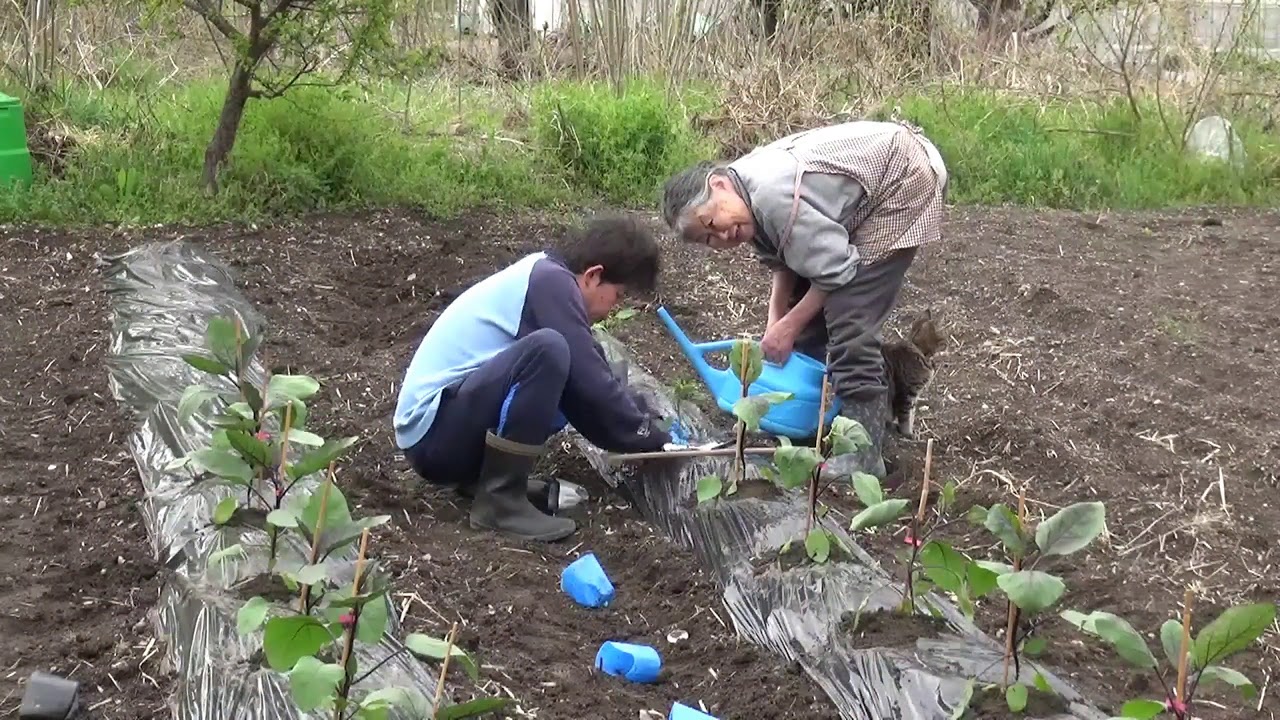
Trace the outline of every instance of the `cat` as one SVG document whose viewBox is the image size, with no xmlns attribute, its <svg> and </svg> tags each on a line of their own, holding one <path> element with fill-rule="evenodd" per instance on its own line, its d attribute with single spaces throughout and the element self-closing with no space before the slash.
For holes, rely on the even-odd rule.
<svg viewBox="0 0 1280 720">
<path fill-rule="evenodd" d="M 884 343 L 882 349 L 886 377 L 888 381 L 890 424 L 901 436 L 909 439 L 914 437 L 915 406 L 921 394 L 933 379 L 936 373 L 934 355 L 943 348 L 945 342 L 937 324 L 933 319 L 931 309 L 927 309 L 913 321 L 908 332 L 904 338 Z"/>
</svg>

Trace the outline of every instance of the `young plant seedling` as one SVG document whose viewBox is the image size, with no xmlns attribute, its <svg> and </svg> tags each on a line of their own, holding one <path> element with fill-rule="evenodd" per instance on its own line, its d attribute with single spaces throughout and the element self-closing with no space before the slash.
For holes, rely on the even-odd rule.
<svg viewBox="0 0 1280 720">
<path fill-rule="evenodd" d="M 384 720 L 392 707 L 400 707 L 413 716 L 456 719 L 476 717 L 505 708 L 505 699 L 484 697 L 462 704 L 440 708 L 444 678 L 450 658 L 462 664 L 473 681 L 478 681 L 478 665 L 452 642 L 412 633 L 405 638 L 404 649 L 390 654 L 362 673 L 356 664 L 355 643 L 374 644 L 381 642 L 388 623 L 387 589 L 386 578 L 370 569 L 367 559 L 369 531 L 366 527 L 359 533 L 360 547 L 352 585 L 338 588 L 321 563 L 307 566 L 299 610 L 268 617 L 272 608 L 263 597 L 253 597 L 242 606 L 237 615 L 237 630 L 243 635 L 262 630 L 263 655 L 268 666 L 288 676 L 291 695 L 299 711 L 329 713 L 334 720 Z M 356 690 L 358 685 L 385 664 L 406 651 L 422 659 L 443 661 L 434 702 L 413 688 L 386 687 L 366 692 Z M 312 604 L 311 597 L 319 592 L 325 600 L 320 605 Z M 336 494 L 336 487 L 321 497 Z"/>
<path fill-rule="evenodd" d="M 761 420 L 773 406 L 791 399 L 794 393 L 786 392 L 766 392 L 753 395 L 749 394 L 750 386 L 761 376 L 763 369 L 763 352 L 758 342 L 740 338 L 733 345 L 729 354 L 729 367 L 740 382 L 740 399 L 733 405 L 732 412 L 736 419 L 734 465 L 727 482 L 714 475 L 702 478 L 697 485 L 697 499 L 700 504 L 736 494 L 740 482 L 746 479 L 746 435 L 748 431 L 755 432 L 759 430 Z"/>
<path fill-rule="evenodd" d="M 1020 653 L 1038 654 L 1043 651 L 1043 639 L 1030 637 L 1036 626 L 1035 618 L 1055 605 L 1065 591 L 1065 583 L 1058 577 L 1037 568 L 1047 558 L 1072 554 L 1086 547 L 1106 529 L 1105 508 L 1102 502 L 1080 502 L 1064 508 L 1032 529 L 1027 526 L 1025 493 L 1020 493 L 1017 514 L 1001 503 L 987 509 L 976 507 L 970 510 L 969 519 L 979 523 L 999 539 L 1011 563 L 978 562 L 978 567 L 996 574 L 995 584 L 1008 600 L 1006 638 L 1003 680 L 1001 684 L 1011 711 L 1018 713 L 1026 709 L 1029 688 L 1019 682 L 1010 684 L 1010 668 L 1012 664 L 1014 677 L 1020 676 Z M 1037 688 L 1046 692 L 1047 684 L 1037 675 Z"/>
<path fill-rule="evenodd" d="M 350 450 L 358 440 L 355 436 L 331 441 L 304 429 L 307 418 L 306 400 L 319 391 L 320 383 L 307 375 L 278 374 L 271 377 L 261 391 L 244 377 L 248 359 L 260 344 L 258 338 L 246 337 L 238 320 L 218 316 L 211 319 L 205 333 L 206 354 L 183 355 L 184 361 L 198 370 L 233 383 L 234 392 L 219 391 L 199 383 L 186 388 L 178 404 L 178 422 L 186 423 L 205 404 L 219 399 L 227 406 L 211 420 L 215 428 L 208 446 L 197 449 L 169 464 L 167 470 L 189 469 L 196 481 L 204 479 L 246 488 L 245 505 L 240 506 L 234 496 L 220 500 L 213 513 L 214 524 L 226 525 L 238 520 L 253 525 L 259 517 L 269 533 L 271 543 L 270 566 L 275 568 L 279 531 L 297 525 L 288 520 L 292 512 L 286 506 L 290 491 L 300 479 L 324 469 Z M 289 449 L 292 444 L 307 448 L 295 463 L 289 463 Z M 274 425 L 282 429 L 273 436 L 270 427 Z M 264 493 L 263 483 L 269 485 L 271 491 Z"/>
<path fill-rule="evenodd" d="M 1062 611 L 1061 617 L 1088 634 L 1099 638 L 1110 644 L 1121 658 L 1138 669 L 1154 673 L 1165 693 L 1164 700 L 1146 699 L 1131 699 L 1122 706 L 1119 717 L 1146 720 L 1168 714 L 1179 720 L 1188 720 L 1197 691 L 1204 681 L 1222 682 L 1237 688 L 1246 700 L 1257 696 L 1257 689 L 1245 675 L 1220 663 L 1252 645 L 1275 621 L 1278 607 L 1273 603 L 1256 603 L 1229 608 L 1207 625 L 1192 640 L 1191 627 L 1192 591 L 1186 590 L 1182 621 L 1168 619 L 1160 628 L 1161 645 L 1168 665 L 1162 667 L 1141 634 L 1121 617 L 1104 611 L 1093 611 L 1087 615 L 1073 610 Z"/>
</svg>

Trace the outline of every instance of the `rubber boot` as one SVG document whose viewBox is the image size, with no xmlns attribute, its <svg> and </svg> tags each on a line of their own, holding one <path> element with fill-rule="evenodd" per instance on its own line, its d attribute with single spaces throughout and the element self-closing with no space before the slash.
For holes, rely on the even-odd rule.
<svg viewBox="0 0 1280 720">
<path fill-rule="evenodd" d="M 541 512 L 548 515 L 554 515 L 559 511 L 560 485 L 558 479 L 545 480 L 530 478 L 527 483 L 527 496 L 529 501 Z M 474 499 L 477 488 L 473 485 L 460 485 L 455 488 L 458 495 L 468 499 Z"/>
<path fill-rule="evenodd" d="M 470 514 L 471 528 L 500 531 L 526 540 L 553 542 L 567 537 L 576 531 L 576 522 L 569 518 L 551 517 L 542 512 L 530 502 L 528 476 L 538 458 L 543 454 L 546 446 L 517 443 L 488 432 L 486 438 L 486 451 L 477 485 L 477 490 Z"/>
<path fill-rule="evenodd" d="M 871 441 L 871 446 L 858 452 L 831 458 L 824 466 L 820 474 L 820 479 L 825 482 L 850 482 L 852 474 L 860 472 L 869 474 L 883 481 L 887 474 L 882 452 L 887 423 L 887 393 L 881 392 L 868 399 L 860 401 L 842 400 L 840 415 L 860 423 Z"/>
</svg>

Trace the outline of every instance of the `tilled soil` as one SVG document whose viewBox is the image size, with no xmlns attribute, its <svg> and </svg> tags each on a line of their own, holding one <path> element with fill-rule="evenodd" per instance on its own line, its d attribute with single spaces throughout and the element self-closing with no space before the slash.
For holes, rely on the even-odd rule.
<svg viewBox="0 0 1280 720">
<path fill-rule="evenodd" d="M 318 216 L 275 228 L 229 227 L 78 234 L 9 229 L 0 260 L 4 328 L 11 341 L 0 350 L 0 466 L 4 629 L 18 651 L 0 675 L 0 716 L 17 706 L 22 681 L 32 670 L 53 668 L 86 681 L 87 701 L 102 718 L 151 718 L 170 688 L 149 654 L 148 630 L 134 627 L 154 599 L 159 578 L 133 501 L 139 484 L 121 444 L 128 427 L 109 395 L 102 360 L 109 313 L 91 253 L 179 235 L 205 244 L 233 264 L 247 293 L 272 324 L 264 352 L 270 368 L 312 373 L 324 384 L 313 415 L 326 434 L 360 434 L 365 440 L 338 478 L 361 511 L 392 513 L 371 546 L 399 572 L 396 589 L 410 628 L 443 635 L 455 620 L 482 661 L 489 690 L 514 695 L 525 712 L 540 718 L 618 718 L 700 701 L 721 718 L 830 718 L 837 714 L 813 683 L 776 657 L 735 639 L 713 584 L 683 550 L 663 540 L 591 475 L 575 452 L 560 451 L 548 464 L 593 490 L 577 537 L 557 546 L 526 546 L 468 529 L 464 504 L 446 493 L 419 491 L 393 445 L 390 426 L 396 388 L 417 342 L 440 309 L 467 285 L 557 235 L 555 220 L 477 214 L 442 223 L 398 211 L 351 216 Z M 1196 622 L 1202 626 L 1227 602 L 1276 600 L 1274 549 L 1278 400 L 1275 237 L 1280 217 L 1273 213 L 1160 214 L 1097 216 L 1018 210 L 953 210 L 946 240 L 913 268 L 898 322 L 927 305 L 943 320 L 950 344 L 918 419 L 921 440 L 901 448 L 906 493 L 912 493 L 925 438 L 934 438 L 934 478 L 961 482 L 961 505 L 1011 500 L 1011 488 L 1025 487 L 1034 514 L 1088 498 L 1107 502 L 1110 533 L 1093 549 L 1050 566 L 1069 583 L 1063 607 L 1110 609 L 1149 631 L 1176 613 L 1185 586 L 1197 587 Z M 762 330 L 768 277 L 742 253 L 714 254 L 668 242 L 660 297 L 698 341 Z M 1054 618 L 1043 627 L 1053 668 L 1106 705 L 1147 691 L 1099 647 Z M 660 648 L 669 674 L 657 685 L 634 685 L 592 673 L 594 651 L 606 639 L 637 640 Z M 651 312 L 613 326 L 646 370 L 669 382 L 692 374 Z M 557 589 L 560 568 L 588 550 L 598 555 L 618 585 L 618 601 L 604 611 L 577 608 Z M 1201 707 L 1202 718 L 1270 717 L 1280 708 L 1270 691 L 1259 708 L 1207 686 L 1205 695 L 1229 708 Z M 1273 636 L 1233 663 L 1261 688 L 1279 665 Z M 988 555 L 990 543 L 981 533 L 951 533 L 947 537 L 972 554 Z M 1004 609 L 987 602 L 977 619 L 996 636 Z M 677 628 L 690 638 L 672 646 L 665 637 Z M 884 533 L 869 545 L 887 555 Z M 123 703 L 124 691 L 140 693 L 143 701 Z"/>
</svg>

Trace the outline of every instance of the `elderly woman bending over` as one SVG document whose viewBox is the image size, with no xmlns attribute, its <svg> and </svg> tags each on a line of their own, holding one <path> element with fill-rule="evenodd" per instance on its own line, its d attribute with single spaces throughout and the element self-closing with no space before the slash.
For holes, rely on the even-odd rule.
<svg viewBox="0 0 1280 720">
<path fill-rule="evenodd" d="M 899 122 L 854 121 L 797 133 L 772 142 L 728 164 L 702 162 L 667 180 L 663 203 L 664 221 L 686 241 L 721 250 L 749 242 L 760 261 L 772 270 L 772 284 L 762 348 L 767 359 L 784 363 L 793 348 L 821 360 L 829 354 L 833 386 L 842 401 L 842 413 L 864 425 L 873 442 L 871 450 L 840 463 L 828 463 L 827 475 L 837 477 L 860 471 L 885 478 L 882 444 L 888 417 L 887 385 L 881 352 L 882 325 L 894 306 L 918 247 L 940 239 L 948 175 L 937 148 L 915 128 Z"/>
</svg>

